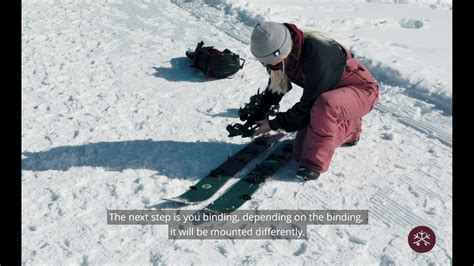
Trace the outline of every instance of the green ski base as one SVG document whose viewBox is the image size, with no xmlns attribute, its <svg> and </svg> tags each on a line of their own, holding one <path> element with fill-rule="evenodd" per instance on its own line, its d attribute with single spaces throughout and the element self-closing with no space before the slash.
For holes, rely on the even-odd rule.
<svg viewBox="0 0 474 266">
<path fill-rule="evenodd" d="M 209 174 L 194 185 L 189 187 L 188 191 L 174 198 L 162 198 L 165 200 L 175 202 L 182 204 L 193 204 L 201 202 L 210 198 L 230 179 L 260 154 L 266 150 L 284 136 L 284 134 L 278 134 L 276 135 L 267 135 L 256 138 L 242 149 L 232 156 L 228 157 L 226 161 L 209 173 Z"/>
<path fill-rule="evenodd" d="M 206 207 L 205 210 L 212 213 L 226 213 L 231 212 L 237 209 L 247 201 L 250 200 L 252 195 L 261 187 L 263 183 L 273 175 L 292 158 L 292 140 L 286 140 L 261 163 L 245 177 L 234 184 L 222 195 Z"/>
</svg>

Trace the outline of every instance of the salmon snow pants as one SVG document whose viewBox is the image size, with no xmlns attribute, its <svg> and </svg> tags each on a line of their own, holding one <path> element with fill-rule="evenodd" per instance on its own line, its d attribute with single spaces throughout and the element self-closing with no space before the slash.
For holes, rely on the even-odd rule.
<svg viewBox="0 0 474 266">
<path fill-rule="evenodd" d="M 366 68 L 345 48 L 347 56 L 346 68 L 336 89 L 324 93 L 319 96 L 313 105 L 310 116 L 310 122 L 307 128 L 303 129 L 298 132 L 293 145 L 293 153 L 296 160 L 303 166 L 315 172 L 322 173 L 327 171 L 336 148 L 347 142 L 351 142 L 360 138 L 362 117 L 368 114 L 374 107 L 378 100 L 379 91 L 376 81 Z"/>
</svg>

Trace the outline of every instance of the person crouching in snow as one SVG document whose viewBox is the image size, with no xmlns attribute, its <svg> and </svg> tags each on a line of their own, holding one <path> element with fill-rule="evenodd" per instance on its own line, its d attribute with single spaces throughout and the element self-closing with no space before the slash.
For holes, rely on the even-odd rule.
<svg viewBox="0 0 474 266">
<path fill-rule="evenodd" d="M 272 130 L 282 129 L 288 132 L 298 131 L 293 144 L 293 153 L 296 160 L 300 163 L 295 177 L 304 181 L 317 179 L 322 173 L 327 171 L 336 148 L 340 146 L 354 146 L 360 138 L 362 117 L 370 112 L 378 101 L 379 89 L 376 81 L 366 68 L 352 55 L 348 49 L 326 35 L 317 31 L 302 32 L 295 24 L 271 22 L 261 22 L 254 27 L 251 37 L 250 47 L 252 53 L 267 69 L 270 75 L 268 86 L 264 92 L 264 106 L 269 107 L 274 104 L 279 103 L 285 93 L 292 89 L 292 83 L 296 84 L 304 89 L 301 99 L 285 112 L 279 112 L 274 119 L 258 121 L 259 126 L 253 136 L 257 136 Z"/>
</svg>

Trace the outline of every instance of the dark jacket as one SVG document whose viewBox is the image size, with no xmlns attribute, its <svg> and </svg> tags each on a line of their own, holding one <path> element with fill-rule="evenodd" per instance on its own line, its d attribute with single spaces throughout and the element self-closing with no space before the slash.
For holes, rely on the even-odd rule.
<svg viewBox="0 0 474 266">
<path fill-rule="evenodd" d="M 291 83 L 296 84 L 304 89 L 303 94 L 299 102 L 285 112 L 279 112 L 275 118 L 269 121 L 269 125 L 272 130 L 283 129 L 288 132 L 298 131 L 304 128 L 309 124 L 310 118 L 310 111 L 316 99 L 323 93 L 336 88 L 336 86 L 340 80 L 346 65 L 346 54 L 343 48 L 337 42 L 333 41 L 328 45 L 314 38 L 305 38 L 301 50 L 299 58 L 302 75 L 295 77 L 288 75 L 288 69 L 286 72 L 290 81 L 288 85 L 288 91 L 292 89 Z M 284 94 L 280 94 L 272 92 L 267 85 L 264 98 L 265 105 L 270 106 L 280 102 Z M 293 36 L 296 35 L 292 27 L 286 24 Z"/>
</svg>

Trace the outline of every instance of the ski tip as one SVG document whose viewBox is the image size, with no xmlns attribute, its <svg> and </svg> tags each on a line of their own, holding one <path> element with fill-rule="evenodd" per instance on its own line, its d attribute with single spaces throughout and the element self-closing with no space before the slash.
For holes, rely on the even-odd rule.
<svg viewBox="0 0 474 266">
<path fill-rule="evenodd" d="M 177 203 L 183 205 L 189 205 L 194 203 L 190 202 L 189 202 L 185 200 L 179 198 L 179 197 L 176 197 L 172 198 L 162 198 L 162 200 L 166 200 L 165 201 Z"/>
<path fill-rule="evenodd" d="M 207 207 L 202 210 L 205 212 L 211 214 L 220 214 L 221 212 L 214 210 L 211 208 Z"/>
<path fill-rule="evenodd" d="M 212 206 L 208 206 L 203 209 L 203 211 L 204 211 L 210 214 L 223 214 L 221 213 L 227 214 L 232 212 L 236 209 L 235 208 L 223 210 L 217 210 L 212 208 Z"/>
</svg>

